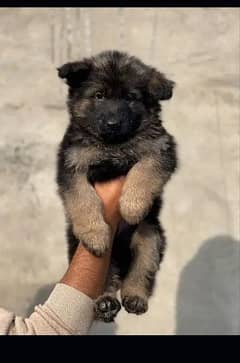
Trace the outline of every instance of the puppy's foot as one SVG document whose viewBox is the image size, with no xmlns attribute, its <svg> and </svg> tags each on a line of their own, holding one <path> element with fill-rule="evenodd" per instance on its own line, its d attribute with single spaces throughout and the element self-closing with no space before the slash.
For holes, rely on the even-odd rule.
<svg viewBox="0 0 240 363">
<path fill-rule="evenodd" d="M 111 230 L 109 225 L 105 224 L 104 225 L 93 227 L 91 231 L 75 231 L 75 234 L 79 240 L 83 243 L 84 246 L 89 252 L 98 257 L 100 257 L 106 253 L 109 248 L 111 239 Z"/>
<path fill-rule="evenodd" d="M 95 316 L 96 320 L 100 320 L 106 322 L 112 322 L 121 308 L 121 305 L 117 298 L 113 297 L 110 295 L 103 295 L 98 298 L 95 302 L 94 311 L 95 309 Z"/>
<path fill-rule="evenodd" d="M 151 200 L 148 198 L 143 194 L 138 193 L 136 194 L 125 192 L 120 200 L 120 211 L 121 215 L 125 221 L 132 225 L 137 224 L 146 216 L 150 208 L 151 204 Z"/>
<path fill-rule="evenodd" d="M 122 303 L 125 309 L 128 313 L 133 313 L 139 315 L 145 313 L 148 309 L 148 303 L 147 299 L 139 296 L 125 296 L 123 299 Z"/>
</svg>

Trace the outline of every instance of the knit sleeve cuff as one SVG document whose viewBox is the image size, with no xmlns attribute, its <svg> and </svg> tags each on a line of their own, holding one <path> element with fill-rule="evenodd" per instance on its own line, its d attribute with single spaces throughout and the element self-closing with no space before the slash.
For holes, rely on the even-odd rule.
<svg viewBox="0 0 240 363">
<path fill-rule="evenodd" d="M 58 317 L 66 326 L 72 332 L 77 335 L 82 335 L 87 333 L 92 323 L 94 316 L 93 306 L 94 304 L 92 299 L 83 293 L 74 288 L 62 283 L 58 283 L 50 295 L 48 299 L 44 305 L 58 316 Z"/>
</svg>

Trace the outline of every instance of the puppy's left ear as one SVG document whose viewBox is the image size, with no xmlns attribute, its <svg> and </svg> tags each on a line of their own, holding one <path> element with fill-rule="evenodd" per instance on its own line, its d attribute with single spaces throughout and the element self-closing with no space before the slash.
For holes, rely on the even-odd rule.
<svg viewBox="0 0 240 363">
<path fill-rule="evenodd" d="M 173 94 L 173 89 L 176 83 L 166 78 L 165 75 L 153 69 L 148 86 L 148 90 L 150 95 L 157 100 L 161 101 L 162 100 L 167 100 L 171 98 Z"/>
<path fill-rule="evenodd" d="M 90 62 L 86 60 L 82 60 L 84 61 L 76 62 L 70 62 L 62 65 L 61 67 L 57 68 L 58 74 L 59 77 L 65 79 L 68 86 L 74 88 L 79 87 L 84 80 L 86 80 L 90 72 L 91 68 L 91 62 Z"/>
</svg>

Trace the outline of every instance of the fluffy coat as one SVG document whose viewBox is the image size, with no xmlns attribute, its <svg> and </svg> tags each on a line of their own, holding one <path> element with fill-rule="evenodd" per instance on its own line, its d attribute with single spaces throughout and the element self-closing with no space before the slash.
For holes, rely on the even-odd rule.
<svg viewBox="0 0 240 363">
<path fill-rule="evenodd" d="M 161 109 L 159 101 L 171 99 L 174 83 L 152 67 L 146 65 L 138 59 L 118 51 L 106 51 L 97 56 L 65 64 L 58 69 L 59 77 L 65 79 L 69 88 L 68 103 L 70 122 L 60 146 L 58 154 L 57 182 L 66 213 L 69 259 L 70 261 L 79 242 L 83 243 L 87 249 L 97 256 L 104 254 L 110 245 L 111 231 L 109 226 L 104 220 L 101 200 L 97 195 L 93 186 L 95 182 L 109 180 L 126 174 L 126 180 L 120 200 L 120 210 L 123 221 L 120 225 L 114 239 L 110 270 L 104 294 L 95 301 L 95 317 L 106 322 L 113 321 L 121 307 L 115 293 L 121 288 L 122 305 L 130 313 L 140 314 L 147 311 L 149 298 L 153 291 L 155 276 L 163 257 L 166 244 L 164 231 L 160 224 L 159 215 L 162 204 L 163 188 L 177 167 L 176 146 L 173 136 L 166 131 L 159 116 Z"/>
</svg>

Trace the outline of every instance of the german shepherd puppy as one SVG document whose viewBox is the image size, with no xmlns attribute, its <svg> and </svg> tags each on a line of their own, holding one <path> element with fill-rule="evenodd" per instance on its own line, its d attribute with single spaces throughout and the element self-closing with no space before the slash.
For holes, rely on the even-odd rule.
<svg viewBox="0 0 240 363">
<path fill-rule="evenodd" d="M 70 116 L 70 122 L 60 145 L 58 155 L 57 182 L 65 210 L 67 222 L 67 233 L 70 261 L 80 241 L 92 253 L 97 256 L 102 256 L 109 248 L 111 237 L 111 229 L 104 219 L 101 201 L 93 186 L 96 181 L 106 181 L 126 174 L 126 179 L 120 201 L 120 210 L 123 220 L 114 238 L 111 265 L 104 294 L 95 301 L 95 314 L 97 319 L 107 322 L 113 321 L 121 307 L 116 295 L 117 291 L 121 289 L 122 304 L 128 313 L 142 314 L 148 310 L 148 299 L 152 293 L 156 274 L 163 257 L 166 243 L 164 232 L 159 221 L 159 212 L 162 204 L 161 197 L 165 185 L 177 166 L 176 145 L 173 138 L 165 129 L 159 116 L 161 108 L 159 101 L 167 100 L 172 97 L 174 82 L 168 79 L 161 73 L 132 56 L 118 51 L 105 51 L 93 57 L 65 64 L 58 69 L 59 77 L 65 79 L 69 89 L 67 104 Z"/>
</svg>

